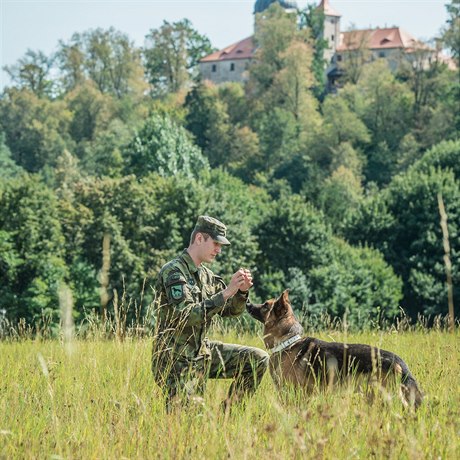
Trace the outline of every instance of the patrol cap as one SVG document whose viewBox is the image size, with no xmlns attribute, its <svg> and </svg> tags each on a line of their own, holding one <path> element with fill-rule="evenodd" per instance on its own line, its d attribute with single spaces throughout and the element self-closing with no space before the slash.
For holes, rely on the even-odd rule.
<svg viewBox="0 0 460 460">
<path fill-rule="evenodd" d="M 223 223 L 216 219 L 212 217 L 206 216 L 199 216 L 195 227 L 193 231 L 197 231 L 209 234 L 213 240 L 224 245 L 229 245 L 230 243 L 226 236 L 226 227 Z"/>
</svg>

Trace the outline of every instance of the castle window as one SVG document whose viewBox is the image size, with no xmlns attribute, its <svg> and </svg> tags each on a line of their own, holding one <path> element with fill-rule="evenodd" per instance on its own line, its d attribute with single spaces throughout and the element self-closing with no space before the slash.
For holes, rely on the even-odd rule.
<svg viewBox="0 0 460 460">
<path fill-rule="evenodd" d="M 230 66 L 230 71 L 234 71 L 235 70 L 235 66 L 234 63 L 231 63 Z"/>
<path fill-rule="evenodd" d="M 380 51 L 378 54 L 379 58 L 384 58 L 386 55 L 384 51 Z"/>
<path fill-rule="evenodd" d="M 334 37 L 335 39 L 334 35 L 331 35 L 331 41 L 334 42 Z"/>
<path fill-rule="evenodd" d="M 216 66 L 214 63 L 212 66 L 212 72 L 216 72 Z"/>
<path fill-rule="evenodd" d="M 342 61 L 342 57 L 339 53 L 339 55 L 337 55 L 337 60 L 338 62 Z"/>
</svg>

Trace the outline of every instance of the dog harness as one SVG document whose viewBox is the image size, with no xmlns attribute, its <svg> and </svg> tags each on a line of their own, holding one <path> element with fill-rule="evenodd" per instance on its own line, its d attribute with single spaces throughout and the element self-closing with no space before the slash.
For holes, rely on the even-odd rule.
<svg viewBox="0 0 460 460">
<path fill-rule="evenodd" d="M 302 337 L 298 334 L 282 342 L 276 346 L 271 349 L 269 349 L 270 353 L 274 354 L 275 353 L 283 350 L 289 347 L 293 344 L 300 340 Z"/>
</svg>

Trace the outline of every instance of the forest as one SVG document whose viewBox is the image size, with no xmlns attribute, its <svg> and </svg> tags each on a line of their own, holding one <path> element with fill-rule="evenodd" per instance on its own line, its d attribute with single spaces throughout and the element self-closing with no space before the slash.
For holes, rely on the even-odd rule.
<svg viewBox="0 0 460 460">
<path fill-rule="evenodd" d="M 59 329 L 63 285 L 72 293 L 74 322 L 82 323 L 88 315 L 112 314 L 118 302 L 127 305 L 129 322 L 143 318 L 155 298 L 154 282 L 160 267 L 186 247 L 198 214 L 212 215 L 226 224 L 231 245 L 210 268 L 226 279 L 240 267 L 251 268 L 255 282 L 251 298 L 260 300 L 276 296 L 287 287 L 298 314 L 316 325 L 326 318 L 344 318 L 355 329 L 389 325 L 402 315 L 414 319 L 448 315 L 448 271 L 455 302 L 460 298 L 460 82 L 459 3 L 453 0 L 446 7 L 450 17 L 435 41 L 452 55 L 455 70 L 436 58 L 425 67 L 426 47 L 414 51 L 415 61 L 402 61 L 394 73 L 383 59 L 372 60 L 363 48 L 347 64 L 337 89 L 329 91 L 325 81 L 321 17 L 310 7 L 289 16 L 276 4 L 256 17 L 256 54 L 246 82 L 216 85 L 200 79 L 198 61 L 215 49 L 208 38 L 194 29 L 190 21 L 166 22 L 146 35 L 144 47 L 136 47 L 126 34 L 113 28 L 75 32 L 69 41 L 59 41 L 52 56 L 30 49 L 13 65 L 5 68 L 12 82 L 0 94 L 0 336 L 8 333 L 7 324 Z M 446 209 L 448 241 L 442 227 L 440 209 Z"/>
</svg>

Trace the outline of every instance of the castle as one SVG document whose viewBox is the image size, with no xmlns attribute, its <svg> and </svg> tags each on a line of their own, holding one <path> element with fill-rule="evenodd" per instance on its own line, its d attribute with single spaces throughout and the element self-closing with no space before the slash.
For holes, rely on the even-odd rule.
<svg viewBox="0 0 460 460">
<path fill-rule="evenodd" d="M 398 27 L 347 31 L 342 33 L 340 25 L 341 15 L 331 7 L 329 0 L 321 0 L 317 8 L 324 13 L 324 26 L 323 37 L 328 43 L 328 47 L 324 53 L 324 58 L 327 64 L 325 70 L 328 86 L 332 88 L 343 73 L 346 61 L 364 50 L 366 61 L 382 58 L 387 60 L 391 69 L 395 70 L 403 59 L 413 65 L 420 65 L 420 50 L 423 50 L 422 66 L 427 67 L 433 58 L 440 57 L 434 49 L 419 41 Z M 248 70 L 256 49 L 254 44 L 253 35 L 202 58 L 199 64 L 202 78 L 213 82 L 217 84 L 231 81 L 240 82 L 246 81 L 249 76 Z M 273 3 L 279 3 L 288 13 L 297 10 L 297 2 L 282 0 L 257 0 L 254 7 L 254 14 L 260 13 L 266 9 Z"/>
</svg>

